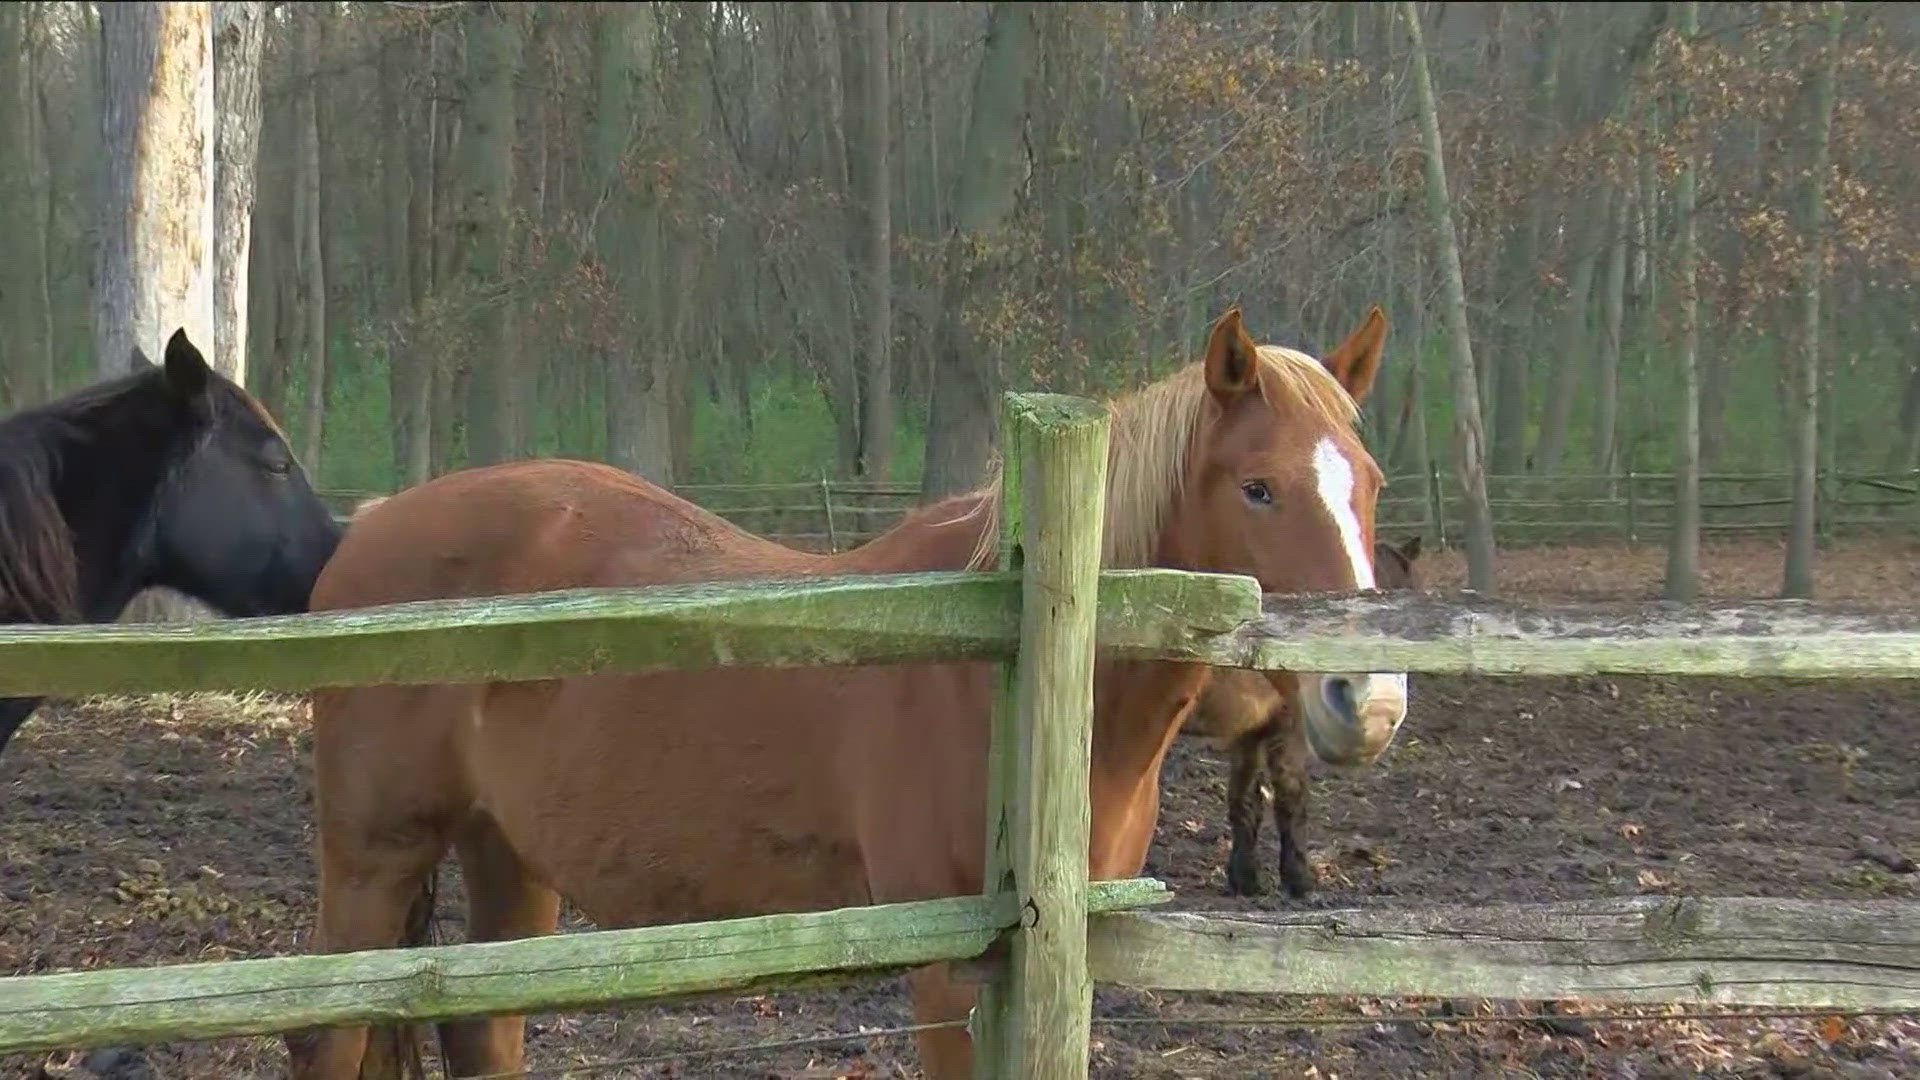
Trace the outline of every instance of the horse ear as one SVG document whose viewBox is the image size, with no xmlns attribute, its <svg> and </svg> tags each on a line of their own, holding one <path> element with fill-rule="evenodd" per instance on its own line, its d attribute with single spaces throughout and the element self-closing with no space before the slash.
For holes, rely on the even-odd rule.
<svg viewBox="0 0 1920 1080">
<path fill-rule="evenodd" d="M 1258 363 L 1257 346 L 1244 329 L 1240 309 L 1234 307 L 1221 316 L 1211 331 L 1204 362 L 1206 384 L 1211 392 L 1224 403 L 1258 388 Z"/>
<path fill-rule="evenodd" d="M 1364 401 L 1373 383 L 1381 360 L 1388 325 L 1383 310 L 1375 304 L 1358 330 L 1324 359 L 1324 364 L 1356 402 Z"/>
<path fill-rule="evenodd" d="M 212 372 L 203 355 L 188 339 L 185 330 L 181 327 L 168 341 L 164 357 L 164 376 L 168 387 L 173 396 L 182 401 L 196 400 L 204 396 L 211 380 Z"/>
</svg>

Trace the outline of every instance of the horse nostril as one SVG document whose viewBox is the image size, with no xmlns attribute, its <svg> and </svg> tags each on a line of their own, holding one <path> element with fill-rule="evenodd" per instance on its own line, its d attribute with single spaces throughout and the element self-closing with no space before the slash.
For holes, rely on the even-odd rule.
<svg viewBox="0 0 1920 1080">
<path fill-rule="evenodd" d="M 1323 681 L 1323 696 L 1328 707 L 1337 715 L 1350 721 L 1356 717 L 1355 691 L 1351 680 L 1345 677 L 1331 677 Z"/>
</svg>

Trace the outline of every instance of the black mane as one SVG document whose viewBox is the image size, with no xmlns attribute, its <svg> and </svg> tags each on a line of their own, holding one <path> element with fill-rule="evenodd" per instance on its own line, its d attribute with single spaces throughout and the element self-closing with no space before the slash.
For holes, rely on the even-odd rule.
<svg viewBox="0 0 1920 1080">
<path fill-rule="evenodd" d="M 204 404 L 194 409 L 169 393 L 163 370 L 140 359 L 141 370 L 86 387 L 61 399 L 0 420 L 0 622 L 68 623 L 98 618 L 102 590 L 116 591 L 131 564 L 142 560 L 145 552 L 94 539 L 135 537 L 172 468 L 187 456 L 211 427 L 216 415 L 249 407 L 228 383 L 214 379 Z"/>
</svg>

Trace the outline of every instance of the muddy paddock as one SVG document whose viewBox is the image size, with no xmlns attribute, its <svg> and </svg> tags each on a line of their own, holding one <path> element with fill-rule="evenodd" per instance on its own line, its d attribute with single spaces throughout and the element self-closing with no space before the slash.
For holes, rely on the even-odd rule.
<svg viewBox="0 0 1920 1080">
<path fill-rule="evenodd" d="M 1914 738 L 1920 683 L 1576 678 L 1482 679 L 1414 677 L 1414 707 L 1401 740 L 1381 767 L 1349 775 L 1317 770 L 1309 847 L 1324 884 L 1310 904 L 1338 906 L 1561 900 L 1654 893 L 1822 898 L 1916 897 L 1916 880 L 1862 856 L 1865 838 L 1920 858 L 1920 749 Z M 281 698 L 206 696 L 48 704 L 0 760 L 0 970 L 10 974 L 274 955 L 302 949 L 314 901 L 304 708 Z M 1096 999 L 1095 1075 L 1102 1077 L 1701 1076 L 1880 1077 L 1920 1075 L 1920 1024 L 1908 1019 L 1697 1020 L 1643 1008 L 1636 1023 L 1582 1021 L 1596 1006 L 1493 1003 L 1154 994 L 1102 987 Z M 901 987 L 891 979 L 834 991 L 713 998 L 604 1013 L 535 1017 L 531 1075 L 615 1077 L 913 1077 L 908 1040 L 881 1036 L 833 1046 L 637 1061 L 743 1044 L 891 1027 L 911 1022 Z M 1211 746 L 1182 738 L 1167 767 L 1161 824 L 1147 870 L 1174 886 L 1182 909 L 1282 907 L 1287 899 L 1235 900 L 1224 895 L 1224 756 Z M 280 1077 L 280 1041 L 258 1038 L 0 1058 L 0 1077 Z M 1664 555 L 1655 547 L 1560 547 L 1503 552 L 1507 591 L 1538 596 L 1655 596 Z M 1822 596 L 1920 599 L 1920 544 L 1858 540 L 1823 555 Z M 1777 589 L 1782 553 L 1776 544 L 1711 546 L 1705 557 L 1708 592 L 1721 597 L 1764 597 Z M 460 939 L 456 880 L 441 896 L 442 940 Z M 1443 553 L 1430 563 L 1438 588 L 1458 585 L 1459 558 Z M 1195 1022 L 1250 1014 L 1302 1018 L 1298 1023 L 1236 1026 Z"/>
</svg>

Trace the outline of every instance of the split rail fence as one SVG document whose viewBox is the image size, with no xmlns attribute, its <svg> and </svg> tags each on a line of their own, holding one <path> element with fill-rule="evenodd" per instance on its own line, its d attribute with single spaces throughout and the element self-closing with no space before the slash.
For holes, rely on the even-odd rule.
<svg viewBox="0 0 1920 1080">
<path fill-rule="evenodd" d="M 1672 474 L 1629 471 L 1618 475 L 1492 475 L 1487 480 L 1497 539 L 1504 544 L 1577 541 L 1662 541 L 1672 526 L 1675 480 Z M 696 484 L 678 486 L 677 493 L 748 530 L 814 550 L 844 550 L 878 536 L 921 501 L 915 484 L 823 479 L 811 482 Z M 1818 476 L 1817 525 L 1822 537 L 1920 530 L 1920 473 L 1822 473 Z M 1791 478 L 1784 473 L 1713 473 L 1702 477 L 1702 528 L 1705 535 L 1730 537 L 1786 533 L 1791 502 Z M 1391 477 L 1380 498 L 1377 513 L 1380 530 L 1389 537 L 1419 533 L 1443 545 L 1465 536 L 1466 508 L 1457 476 L 1438 470 Z M 324 492 L 343 519 L 355 502 L 371 493 L 340 490 Z"/>
<path fill-rule="evenodd" d="M 1005 690 L 993 721 L 986 891 L 981 896 L 489 943 L 0 978 L 0 1053 L 267 1033 L 313 1025 L 562 1010 L 901 970 L 940 960 L 959 960 L 986 985 L 972 1022 L 982 1077 L 1085 1077 L 1093 980 L 1164 989 L 1293 994 L 1664 1002 L 1841 1009 L 1920 1009 L 1920 904 L 1655 897 L 1500 907 L 1247 914 L 1147 913 L 1169 893 L 1154 880 L 1089 882 L 1087 786 L 1095 654 L 1280 670 L 1399 670 L 1497 675 L 1603 673 L 1843 678 L 1920 676 L 1920 611 L 1785 602 L 1744 605 L 1529 605 L 1408 595 L 1262 598 L 1249 578 L 1155 570 L 1102 572 L 1098 564 L 1108 420 L 1102 407 L 1075 398 L 1009 395 L 1001 571 L 575 591 L 276 618 L 179 624 L 0 628 L 0 695 L 56 695 L 529 679 L 602 671 L 747 664 L 780 666 L 969 659 L 1002 663 Z"/>
</svg>

